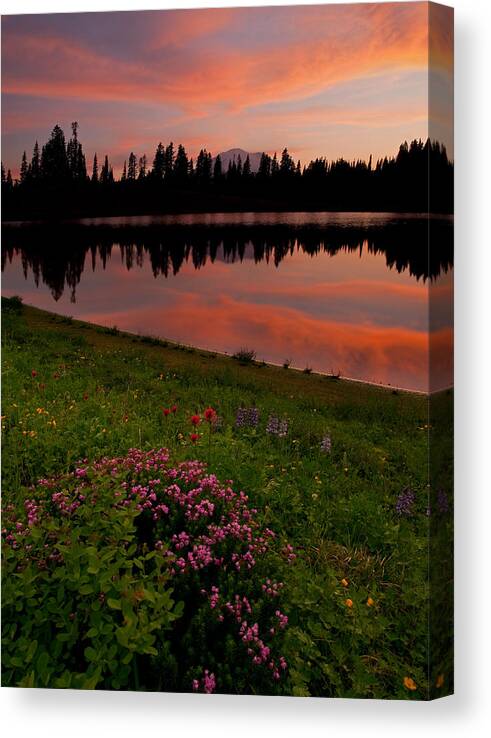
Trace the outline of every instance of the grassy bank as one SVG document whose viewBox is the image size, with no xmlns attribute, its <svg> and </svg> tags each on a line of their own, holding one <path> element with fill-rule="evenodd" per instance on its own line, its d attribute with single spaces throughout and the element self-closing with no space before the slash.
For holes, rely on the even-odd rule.
<svg viewBox="0 0 491 738">
<path fill-rule="evenodd" d="M 427 584 L 427 403 L 424 397 L 255 363 L 242 365 L 234 359 L 99 327 L 4 300 L 3 325 L 3 509 L 9 506 L 9 520 L 22 515 L 36 480 L 72 472 L 78 460 L 125 456 L 131 447 L 144 450 L 168 448 L 173 465 L 185 460 L 202 460 L 219 480 L 233 480 L 233 489 L 246 491 L 260 523 L 292 546 L 297 558 L 278 563 L 282 581 L 282 611 L 289 616 L 281 647 L 289 669 L 270 693 L 327 696 L 426 698 L 428 687 L 426 668 Z M 3 618 L 9 648 L 2 682 L 64 687 L 75 682 L 56 681 L 55 657 L 39 639 L 27 660 L 32 622 L 21 597 L 30 598 L 28 586 Z M 92 669 L 93 654 L 87 647 L 77 657 L 77 671 L 99 675 L 83 686 L 156 688 L 133 669 L 130 682 L 116 676 L 118 655 Z M 267 687 L 255 687 L 245 674 L 218 682 L 217 691 L 252 691 L 267 691 Z M 176 611 L 167 626 L 169 653 L 173 652 L 173 632 L 184 642 L 186 617 Z M 88 638 L 87 621 L 81 616 L 69 625 L 74 644 Z M 126 661 L 163 658 L 161 646 L 141 657 L 132 649 Z M 169 681 L 160 676 L 159 689 L 181 688 L 177 671 Z M 79 604 L 93 595 L 90 582 L 77 594 Z M 23 654 L 20 666 L 10 654 L 16 639 Z M 9 553 L 9 567 L 16 571 L 17 549 Z M 204 409 L 214 408 L 213 423 L 204 420 Z M 256 408 L 259 416 L 239 412 L 240 408 Z M 200 415 L 200 425 L 192 425 L 192 415 Z"/>
</svg>

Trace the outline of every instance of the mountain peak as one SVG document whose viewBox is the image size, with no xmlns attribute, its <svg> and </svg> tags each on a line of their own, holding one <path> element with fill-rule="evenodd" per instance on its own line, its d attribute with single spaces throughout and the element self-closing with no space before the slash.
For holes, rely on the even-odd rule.
<svg viewBox="0 0 491 738">
<path fill-rule="evenodd" d="M 221 158 L 223 171 L 226 171 L 231 161 L 237 163 L 239 156 L 243 165 L 248 155 L 249 156 L 252 172 L 257 172 L 261 158 L 263 152 L 250 152 L 238 147 L 237 148 L 233 148 L 218 154 Z"/>
</svg>

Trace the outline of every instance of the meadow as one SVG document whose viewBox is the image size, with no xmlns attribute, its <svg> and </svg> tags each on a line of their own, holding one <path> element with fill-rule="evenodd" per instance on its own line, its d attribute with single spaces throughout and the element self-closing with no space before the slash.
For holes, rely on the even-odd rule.
<svg viewBox="0 0 491 738">
<path fill-rule="evenodd" d="M 134 336 L 22 305 L 18 298 L 3 299 L 3 407 L 2 412 L 3 464 L 3 685 L 269 694 L 339 697 L 421 699 L 450 690 L 443 656 L 428 674 L 428 538 L 430 522 L 437 515 L 445 531 L 448 502 L 442 496 L 428 514 L 428 401 L 424 396 L 256 362 L 246 351 L 236 359 L 144 336 Z"/>
</svg>

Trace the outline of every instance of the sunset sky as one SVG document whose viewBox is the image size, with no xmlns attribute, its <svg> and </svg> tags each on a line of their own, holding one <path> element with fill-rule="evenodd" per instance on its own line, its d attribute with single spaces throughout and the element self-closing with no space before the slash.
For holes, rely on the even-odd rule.
<svg viewBox="0 0 491 738">
<path fill-rule="evenodd" d="M 75 14 L 4 16 L 2 20 L 2 160 L 16 175 L 24 148 L 30 157 L 35 139 L 44 144 L 54 124 L 59 123 L 68 135 L 71 121 L 79 121 L 81 138 L 89 164 L 96 150 L 100 157 L 108 153 L 117 174 L 130 151 L 152 158 L 157 142 L 182 142 L 193 157 L 202 146 L 215 153 L 234 147 L 272 153 L 287 146 L 293 156 L 305 162 L 316 156 L 353 158 L 394 154 L 402 140 L 428 136 L 428 3 L 401 3 Z M 431 136 L 443 141 L 453 156 L 451 133 L 452 73 L 450 28 L 436 8 L 430 81 L 433 97 Z"/>
</svg>

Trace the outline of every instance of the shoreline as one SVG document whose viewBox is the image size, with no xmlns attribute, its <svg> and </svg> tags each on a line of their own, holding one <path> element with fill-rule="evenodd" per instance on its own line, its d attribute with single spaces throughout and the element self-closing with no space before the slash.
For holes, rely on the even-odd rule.
<svg viewBox="0 0 491 738">
<path fill-rule="evenodd" d="M 359 385 L 368 388 L 373 388 L 386 393 L 394 391 L 417 397 L 425 397 L 429 398 L 434 394 L 452 389 L 452 387 L 446 387 L 430 392 L 367 380 L 341 375 L 334 375 L 327 372 L 317 371 L 306 373 L 302 369 L 292 366 L 285 369 L 282 364 L 271 361 L 257 360 L 246 362 L 242 362 L 229 353 L 189 344 L 150 334 L 135 333 L 113 326 L 109 326 L 92 322 L 36 307 L 28 303 L 22 303 L 24 308 L 37 312 L 64 323 L 79 324 L 96 332 L 140 342 L 144 344 L 150 344 L 156 347 L 167 348 L 189 352 L 199 352 L 204 358 L 213 359 L 219 357 L 241 367 L 261 368 L 270 367 L 294 374 L 299 377 L 302 375 L 327 379 L 334 383 L 347 383 Z"/>
<path fill-rule="evenodd" d="M 196 224 L 200 224 L 200 219 L 203 218 L 203 224 L 208 217 L 253 216 L 264 217 L 270 215 L 285 215 L 290 214 L 312 216 L 324 214 L 348 216 L 352 215 L 359 216 L 366 215 L 380 217 L 393 217 L 411 219 L 421 219 L 425 218 L 453 220 L 455 214 L 449 212 L 399 211 L 382 209 L 378 210 L 354 209 L 345 210 L 324 208 L 320 209 L 301 209 L 297 210 L 292 208 L 278 209 L 267 209 L 261 210 L 255 209 L 231 210 L 220 209 L 216 210 L 185 210 L 181 211 L 108 214 L 83 214 L 66 217 L 38 218 L 2 218 L 0 226 L 11 227 L 34 226 L 56 224 L 74 224 L 86 226 L 105 225 L 110 225 L 112 221 L 128 220 L 127 225 L 132 225 L 132 221 L 147 219 L 151 221 L 184 218 L 188 217 L 196 218 Z M 162 225 L 167 225 L 164 221 Z"/>
</svg>

